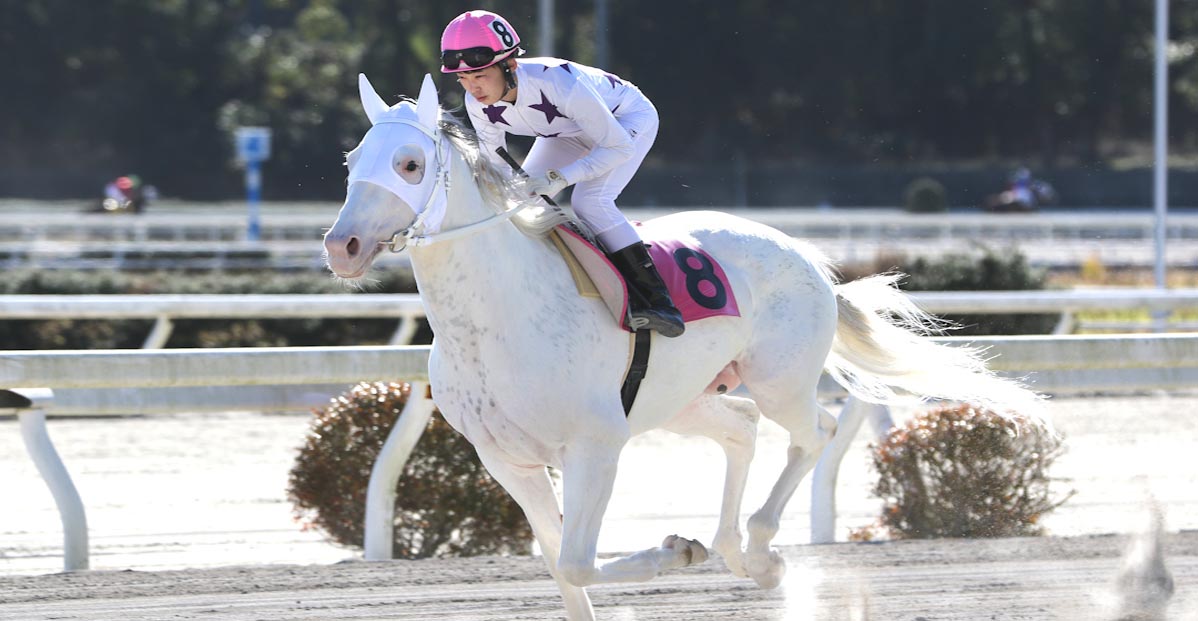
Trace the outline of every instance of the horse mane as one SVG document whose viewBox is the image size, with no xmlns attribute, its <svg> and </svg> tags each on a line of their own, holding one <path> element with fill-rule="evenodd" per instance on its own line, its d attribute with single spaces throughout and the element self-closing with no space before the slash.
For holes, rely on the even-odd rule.
<svg viewBox="0 0 1198 621">
<path fill-rule="evenodd" d="M 498 214 L 517 207 L 521 202 L 529 200 L 517 187 L 516 178 L 511 172 L 499 168 L 487 157 L 482 154 L 479 140 L 475 131 L 451 114 L 442 114 L 439 126 L 455 149 L 460 153 L 472 172 L 477 186 L 486 203 Z M 528 206 L 511 218 L 511 222 L 523 233 L 531 237 L 542 237 L 559 225 L 568 223 L 585 237 L 593 239 L 593 235 L 585 225 L 563 208 L 551 206 L 542 202 Z"/>
</svg>

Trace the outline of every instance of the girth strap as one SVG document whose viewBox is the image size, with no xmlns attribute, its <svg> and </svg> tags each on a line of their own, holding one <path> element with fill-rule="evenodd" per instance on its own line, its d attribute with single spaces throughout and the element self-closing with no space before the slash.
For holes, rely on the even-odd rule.
<svg viewBox="0 0 1198 621">
<path fill-rule="evenodd" d="M 634 343 L 632 359 L 621 390 L 621 397 L 626 417 L 628 416 L 634 403 L 639 390 L 640 384 L 647 372 L 647 366 L 650 350 L 650 330 L 636 330 L 634 334 Z"/>
</svg>

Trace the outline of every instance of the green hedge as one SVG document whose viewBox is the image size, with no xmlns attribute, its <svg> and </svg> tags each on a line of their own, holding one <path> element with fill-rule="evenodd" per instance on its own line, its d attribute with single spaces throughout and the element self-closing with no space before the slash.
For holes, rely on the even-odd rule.
<svg viewBox="0 0 1198 621">
<path fill-rule="evenodd" d="M 852 280 L 876 272 L 897 271 L 908 275 L 899 285 L 905 291 L 986 291 L 1041 290 L 1046 288 L 1047 275 L 1044 270 L 1029 266 L 1024 255 L 1017 251 L 1001 252 L 983 248 L 981 255 L 951 254 L 933 258 L 923 257 L 910 258 L 900 255 L 879 257 L 871 266 L 844 271 L 844 280 Z M 1059 319 L 1059 314 L 979 314 L 975 315 L 946 315 L 942 317 L 960 325 L 951 334 L 964 336 L 987 335 L 1049 334 Z"/>
<path fill-rule="evenodd" d="M 254 274 L 194 273 L 182 274 L 166 272 L 140 273 L 81 271 L 13 271 L 0 281 L 0 294 L 52 294 L 93 295 L 116 294 L 285 294 L 352 293 L 348 286 L 325 274 L 267 272 Z M 220 347 L 354 345 L 386 343 L 396 328 L 398 319 L 356 318 L 352 319 L 262 319 L 242 320 L 212 319 L 175 321 L 168 347 Z M 152 324 L 149 320 L 0 320 L 0 349 L 91 349 L 140 347 Z M 417 289 L 409 271 L 403 270 L 381 270 L 376 273 L 369 293 L 413 293 Z M 417 342 L 431 342 L 431 334 L 425 325 L 416 335 Z"/>
<path fill-rule="evenodd" d="M 1018 252 L 1001 253 L 987 249 L 981 258 L 958 255 L 948 255 L 937 259 L 917 258 L 903 270 L 910 275 L 903 287 L 911 291 L 982 291 L 1041 290 L 1045 288 L 1046 273 L 1027 264 L 1025 256 Z M 953 331 L 953 335 L 1006 335 L 1051 333 L 1059 318 L 1059 314 L 987 314 L 983 315 L 949 315 L 944 317 L 960 325 L 961 329 Z"/>
<path fill-rule="evenodd" d="M 947 194 L 943 185 L 934 179 L 927 177 L 920 177 L 911 182 L 906 188 L 904 194 L 904 207 L 907 212 L 916 213 L 935 213 L 947 211 Z"/>
</svg>

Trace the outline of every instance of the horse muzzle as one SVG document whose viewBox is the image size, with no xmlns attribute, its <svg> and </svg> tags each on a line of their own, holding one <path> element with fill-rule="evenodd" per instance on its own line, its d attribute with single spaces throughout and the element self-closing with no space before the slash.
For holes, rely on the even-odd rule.
<svg viewBox="0 0 1198 621">
<path fill-rule="evenodd" d="M 366 273 L 382 246 L 378 243 L 367 242 L 358 236 L 354 235 L 340 235 L 331 231 L 325 236 L 324 246 L 327 265 L 331 271 L 339 277 L 351 279 L 360 277 Z"/>
</svg>

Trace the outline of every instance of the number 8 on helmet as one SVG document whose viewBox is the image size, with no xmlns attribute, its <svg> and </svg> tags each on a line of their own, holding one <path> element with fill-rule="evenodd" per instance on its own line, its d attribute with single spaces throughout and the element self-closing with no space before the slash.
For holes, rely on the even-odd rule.
<svg viewBox="0 0 1198 621">
<path fill-rule="evenodd" d="M 483 69 L 510 57 L 514 52 L 518 55 L 525 53 L 519 46 L 521 41 L 519 35 L 506 19 L 490 11 L 474 10 L 460 15 L 447 25 L 441 37 L 441 73 L 455 73 Z M 503 66 L 505 77 L 514 88 L 514 81 L 508 68 Z"/>
</svg>

